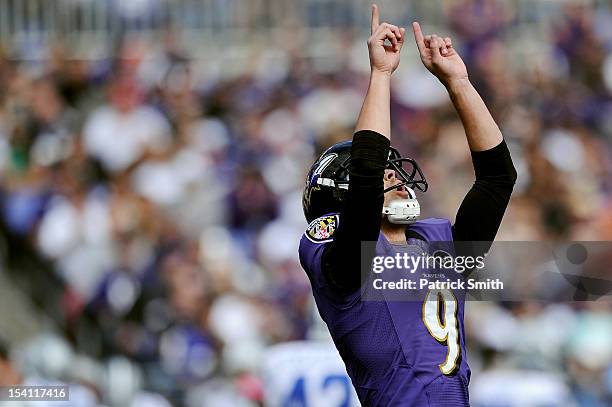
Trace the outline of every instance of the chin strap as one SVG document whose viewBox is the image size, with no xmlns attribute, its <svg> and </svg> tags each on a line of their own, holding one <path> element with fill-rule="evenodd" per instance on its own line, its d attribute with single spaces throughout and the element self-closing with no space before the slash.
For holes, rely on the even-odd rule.
<svg viewBox="0 0 612 407">
<path fill-rule="evenodd" d="M 416 222 L 420 215 L 420 205 L 413 190 L 409 188 L 406 188 L 409 193 L 410 198 L 406 199 L 397 199 L 390 202 L 389 206 L 383 207 L 382 213 L 387 216 L 390 223 L 397 224 L 410 224 Z"/>
</svg>

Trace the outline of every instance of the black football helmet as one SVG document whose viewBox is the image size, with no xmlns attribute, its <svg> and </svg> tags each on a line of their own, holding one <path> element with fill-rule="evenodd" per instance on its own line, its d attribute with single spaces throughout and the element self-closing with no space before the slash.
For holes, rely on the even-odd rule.
<svg viewBox="0 0 612 407">
<path fill-rule="evenodd" d="M 347 191 L 349 183 L 349 166 L 352 141 L 344 141 L 334 145 L 321 154 L 311 168 L 307 176 L 303 197 L 303 209 L 305 217 L 309 223 L 321 216 L 335 212 L 339 212 Z M 387 168 L 395 170 L 396 176 L 400 179 L 401 183 L 385 189 L 383 194 L 400 186 L 406 187 L 411 197 L 409 205 L 413 209 L 415 204 L 418 213 L 419 209 L 414 193 L 414 188 L 424 192 L 429 188 L 426 180 L 416 161 L 410 158 L 401 156 L 397 149 L 390 147 Z M 392 216 L 397 212 L 404 209 L 392 208 L 384 208 L 383 213 Z M 406 163 L 408 168 L 403 168 Z M 409 222 L 396 222 L 400 223 L 411 223 Z"/>
</svg>

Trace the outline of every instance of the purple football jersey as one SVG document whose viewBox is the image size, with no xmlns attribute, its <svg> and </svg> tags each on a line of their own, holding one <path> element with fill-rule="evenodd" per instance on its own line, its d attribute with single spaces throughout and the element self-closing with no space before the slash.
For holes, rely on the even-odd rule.
<svg viewBox="0 0 612 407">
<path fill-rule="evenodd" d="M 319 313 L 327 325 L 336 346 L 343 360 L 361 403 L 365 406 L 469 406 L 468 387 L 470 375 L 465 348 L 463 320 L 464 312 L 464 293 L 452 292 L 428 301 L 388 299 L 383 293 L 378 299 L 363 298 L 361 289 L 348 296 L 341 296 L 328 286 L 321 270 L 321 257 L 325 247 L 333 240 L 333 233 L 341 220 L 339 215 L 331 214 L 313 221 L 301 239 L 299 251 L 301 263 L 309 278 Z M 430 242 L 452 242 L 451 223 L 445 219 L 425 219 L 412 224 L 409 228 L 424 237 L 425 241 L 410 238 L 406 247 L 390 244 L 381 232 L 376 245 L 376 256 L 392 256 L 399 251 L 417 247 L 419 252 Z M 421 270 L 417 270 L 412 276 L 419 275 Z"/>
</svg>

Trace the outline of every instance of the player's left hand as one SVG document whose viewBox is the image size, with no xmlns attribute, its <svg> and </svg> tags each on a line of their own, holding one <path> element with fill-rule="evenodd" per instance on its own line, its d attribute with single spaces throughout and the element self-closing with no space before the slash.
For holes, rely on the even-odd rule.
<svg viewBox="0 0 612 407">
<path fill-rule="evenodd" d="M 371 67 L 372 71 L 379 71 L 390 75 L 396 70 L 400 62 L 400 52 L 404 42 L 405 34 L 405 29 L 385 22 L 379 24 L 379 11 L 377 5 L 373 4 L 372 6 L 371 37 L 367 40 Z M 390 45 L 386 44 L 386 40 L 390 42 Z"/>
<path fill-rule="evenodd" d="M 468 74 L 466 66 L 459 55 L 453 47 L 452 40 L 448 37 L 442 38 L 435 34 L 423 36 L 419 22 L 413 22 L 413 30 L 416 43 L 419 50 L 420 57 L 425 67 L 437 77 L 445 86 L 449 86 L 453 82 L 468 79 Z"/>
</svg>

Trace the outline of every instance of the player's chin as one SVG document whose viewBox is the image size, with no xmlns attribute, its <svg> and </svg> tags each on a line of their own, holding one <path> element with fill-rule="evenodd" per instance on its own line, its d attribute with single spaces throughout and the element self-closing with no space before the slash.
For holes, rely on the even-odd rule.
<svg viewBox="0 0 612 407">
<path fill-rule="evenodd" d="M 409 195 L 407 190 L 403 188 L 399 189 L 397 189 L 390 191 L 389 192 L 389 196 L 390 200 L 404 199 L 408 199 Z"/>
<path fill-rule="evenodd" d="M 402 186 L 400 186 L 393 190 L 393 192 L 397 197 L 397 199 L 406 199 L 410 198 L 410 195 L 408 194 L 408 190 L 406 190 L 406 187 Z"/>
</svg>

